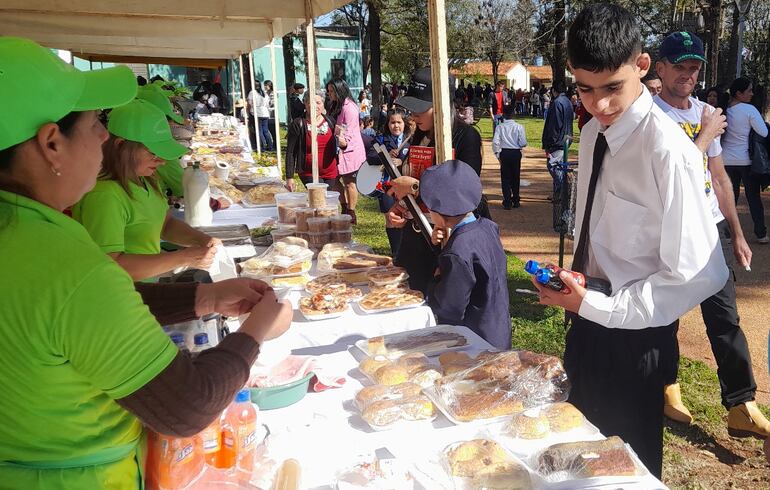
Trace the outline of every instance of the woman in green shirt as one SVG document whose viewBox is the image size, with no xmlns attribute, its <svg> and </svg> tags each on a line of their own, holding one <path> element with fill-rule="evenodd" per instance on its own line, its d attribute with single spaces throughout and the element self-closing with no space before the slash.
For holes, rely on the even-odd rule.
<svg viewBox="0 0 770 490">
<path fill-rule="evenodd" d="M 84 73 L 61 61 L 51 51 L 23 38 L 0 37 L 0 92 L 15 94 L 5 102 L 5 110 L 14 117 L 0 118 L 0 266 L 5 278 L 0 284 L 3 306 L 0 310 L 0 442 L 0 487 L 14 489 L 142 489 L 143 424 L 160 433 L 176 436 L 192 435 L 211 423 L 246 381 L 261 342 L 288 329 L 292 312 L 289 305 L 277 302 L 273 290 L 254 280 L 242 298 L 226 309 L 228 314 L 252 312 L 239 331 L 193 359 L 174 346 L 136 292 L 130 276 L 100 250 L 80 224 L 62 213 L 94 186 L 102 161 L 102 145 L 109 137 L 95 109 L 118 106 L 132 100 L 136 92 L 135 77 L 126 66 Z M 203 303 L 196 293 L 196 314 L 208 311 Z"/>
<path fill-rule="evenodd" d="M 156 178 L 156 169 L 168 160 L 178 158 L 188 150 L 173 140 L 165 114 L 150 102 L 139 98 L 110 112 L 108 128 L 110 136 L 104 147 L 103 168 L 96 185 L 73 209 L 73 217 L 83 225 L 97 244 L 127 271 L 134 280 L 146 280 L 184 266 L 206 269 L 210 266 L 221 242 L 171 216 L 167 203 Z M 160 245 L 161 239 L 187 248 L 176 252 L 161 253 Z"/>
</svg>

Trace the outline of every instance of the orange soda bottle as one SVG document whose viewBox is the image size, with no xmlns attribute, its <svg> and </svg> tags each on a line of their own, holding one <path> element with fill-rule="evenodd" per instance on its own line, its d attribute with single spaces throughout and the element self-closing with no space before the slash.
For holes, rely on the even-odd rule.
<svg viewBox="0 0 770 490">
<path fill-rule="evenodd" d="M 202 447 L 205 460 L 208 465 L 215 466 L 217 458 L 222 446 L 222 429 L 220 420 L 218 416 L 206 429 L 204 429 L 199 435 L 202 441 Z"/>
<path fill-rule="evenodd" d="M 215 466 L 219 468 L 235 468 L 250 474 L 253 469 L 254 458 L 256 446 L 256 430 L 257 412 L 250 400 L 250 392 L 247 388 L 237 393 L 235 400 L 224 412 L 222 430 L 222 447 L 217 458 Z"/>
<path fill-rule="evenodd" d="M 178 490 L 186 487 L 199 477 L 204 468 L 204 458 L 201 440 L 199 436 L 180 438 L 157 434 L 153 437 L 154 450 L 151 451 L 152 457 L 148 464 L 154 468 L 154 484 L 149 487 L 155 486 L 160 490 Z"/>
</svg>

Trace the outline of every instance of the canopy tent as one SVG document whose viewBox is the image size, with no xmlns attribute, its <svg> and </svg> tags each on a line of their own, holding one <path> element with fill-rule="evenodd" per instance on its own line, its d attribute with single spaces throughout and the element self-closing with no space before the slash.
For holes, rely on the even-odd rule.
<svg viewBox="0 0 770 490">
<path fill-rule="evenodd" d="M 267 0 L 167 0 L 163 2 L 144 0 L 5 0 L 0 5 L 0 34 L 28 37 L 48 47 L 68 50 L 77 55 L 89 54 L 170 58 L 186 58 L 229 59 L 270 43 L 273 38 L 282 36 L 311 19 L 329 12 L 346 4 L 350 0 L 286 0 L 278 2 Z"/>
</svg>

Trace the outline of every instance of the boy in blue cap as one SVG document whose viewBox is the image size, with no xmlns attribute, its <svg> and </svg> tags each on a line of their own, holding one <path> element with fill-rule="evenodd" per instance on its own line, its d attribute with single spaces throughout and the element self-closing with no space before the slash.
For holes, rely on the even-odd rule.
<svg viewBox="0 0 770 490">
<path fill-rule="evenodd" d="M 498 227 L 494 222 L 482 217 L 476 218 L 473 212 L 481 202 L 482 186 L 479 177 L 470 165 L 458 160 L 449 160 L 440 165 L 428 168 L 421 178 L 420 193 L 423 202 L 430 210 L 431 218 L 434 224 L 433 243 L 442 247 L 438 260 L 438 268 L 433 283 L 428 286 L 428 301 L 439 323 L 467 326 L 498 349 L 507 350 L 511 347 L 511 322 L 506 274 L 506 257 L 500 240 Z"/>
</svg>

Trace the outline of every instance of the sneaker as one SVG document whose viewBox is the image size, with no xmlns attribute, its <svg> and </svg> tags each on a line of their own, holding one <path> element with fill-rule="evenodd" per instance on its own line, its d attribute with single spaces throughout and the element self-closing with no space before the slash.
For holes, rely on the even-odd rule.
<svg viewBox="0 0 770 490">
<path fill-rule="evenodd" d="M 770 243 L 770 237 L 767 236 L 769 235 L 766 235 L 762 237 L 757 239 L 757 242 L 760 244 L 766 244 Z"/>
</svg>

